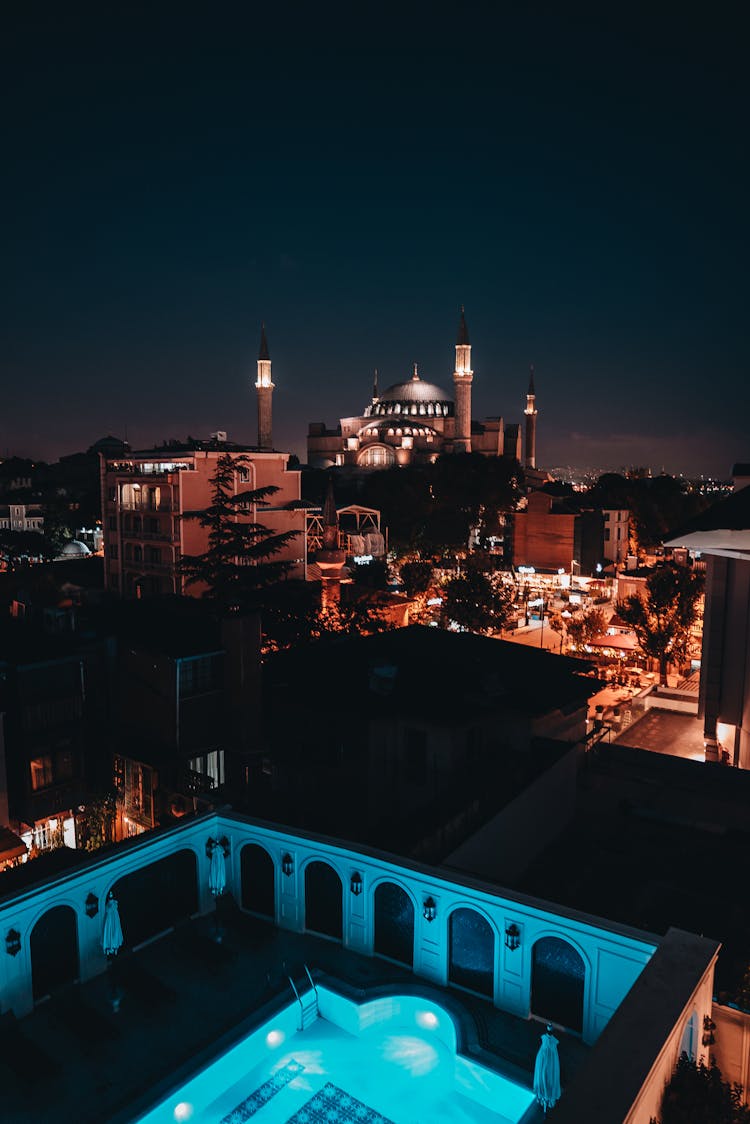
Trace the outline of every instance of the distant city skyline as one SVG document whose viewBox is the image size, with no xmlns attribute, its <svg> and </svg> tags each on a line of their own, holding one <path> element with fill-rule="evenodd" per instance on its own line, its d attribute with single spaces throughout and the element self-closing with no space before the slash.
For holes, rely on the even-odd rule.
<svg viewBox="0 0 750 1124">
<path fill-rule="evenodd" d="M 54 460 L 111 432 L 137 446 L 224 429 L 237 441 L 255 442 L 255 365 L 261 320 L 265 320 L 274 367 L 274 444 L 304 457 L 307 425 L 362 411 L 377 366 L 382 387 L 405 379 L 416 360 L 425 378 L 450 389 L 456 314 L 464 304 L 473 344 L 474 416 L 522 422 L 529 363 L 536 365 L 538 465 L 644 464 L 690 475 L 728 475 L 733 462 L 750 458 L 746 426 L 750 402 L 746 251 L 748 158 L 742 37 L 729 22 L 665 13 L 536 11 L 401 9 L 396 25 L 383 10 L 363 29 L 335 7 L 286 15 L 238 8 L 208 21 L 168 5 L 143 15 L 10 12 L 6 29 L 5 239 L 0 311 L 1 367 L 0 451 Z"/>
</svg>

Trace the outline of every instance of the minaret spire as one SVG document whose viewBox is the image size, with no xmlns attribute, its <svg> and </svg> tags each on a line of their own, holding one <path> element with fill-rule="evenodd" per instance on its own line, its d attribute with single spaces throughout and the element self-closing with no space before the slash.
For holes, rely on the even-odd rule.
<svg viewBox="0 0 750 1124">
<path fill-rule="evenodd" d="M 453 376 L 455 391 L 455 427 L 454 450 L 458 452 L 471 452 L 471 386 L 473 378 L 473 372 L 471 368 L 471 347 L 464 309 L 462 304 L 459 322 L 456 347 L 456 362 Z"/>
<path fill-rule="evenodd" d="M 526 407 L 524 412 L 526 420 L 525 429 L 525 457 L 524 462 L 526 468 L 536 468 L 536 432 L 537 410 L 535 404 L 534 364 L 530 364 L 530 372 Z"/>
<path fill-rule="evenodd" d="M 377 403 L 379 397 L 378 388 L 378 370 L 376 367 L 374 370 L 373 391 L 372 400 L 373 400 L 373 404 Z"/>
<path fill-rule="evenodd" d="M 274 387 L 272 379 L 271 362 L 264 323 L 262 323 L 257 368 L 256 390 L 258 421 L 258 433 L 257 444 L 260 449 L 272 449 L 273 445 L 272 436 L 272 398 Z"/>
</svg>

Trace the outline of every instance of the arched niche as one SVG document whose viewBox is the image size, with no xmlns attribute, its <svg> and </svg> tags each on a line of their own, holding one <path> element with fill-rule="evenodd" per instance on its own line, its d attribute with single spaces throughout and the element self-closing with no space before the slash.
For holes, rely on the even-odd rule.
<svg viewBox="0 0 750 1124">
<path fill-rule="evenodd" d="M 313 861 L 307 865 L 304 872 L 305 894 L 305 929 L 341 941 L 343 936 L 343 892 L 341 880 L 336 871 L 327 863 L 320 861 Z"/>
<path fill-rule="evenodd" d="M 271 919 L 275 919 L 275 870 L 273 860 L 267 850 L 258 844 L 249 843 L 242 847 L 240 856 L 241 874 L 241 897 L 242 907 L 250 912 Z"/>
<path fill-rule="evenodd" d="M 406 965 L 412 968 L 414 951 L 414 906 L 410 897 L 402 887 L 395 883 L 386 881 L 381 883 L 376 887 L 374 897 L 374 930 L 373 941 L 374 953 Z"/>
<path fill-rule="evenodd" d="M 196 856 L 192 850 L 182 850 L 125 875 L 111 889 L 118 902 L 125 944 L 132 947 L 138 945 L 161 932 L 171 928 L 198 911 L 198 889 Z"/>
<path fill-rule="evenodd" d="M 47 910 L 36 922 L 30 934 L 30 948 L 33 997 L 35 1002 L 57 991 L 79 978 L 79 958 L 76 914 L 72 906 L 60 905 Z"/>
<path fill-rule="evenodd" d="M 452 911 L 449 918 L 449 981 L 456 985 L 492 998 L 494 993 L 495 933 L 487 919 L 474 909 L 462 907 Z"/>
<path fill-rule="evenodd" d="M 577 1032 L 582 1032 L 585 979 L 585 964 L 577 950 L 565 940 L 555 937 L 543 937 L 533 945 L 532 961 L 531 1010 L 534 1015 Z"/>
</svg>

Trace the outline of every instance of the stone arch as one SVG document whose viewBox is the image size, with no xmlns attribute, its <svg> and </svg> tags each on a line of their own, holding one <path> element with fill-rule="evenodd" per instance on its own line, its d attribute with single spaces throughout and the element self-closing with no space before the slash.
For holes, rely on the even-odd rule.
<svg viewBox="0 0 750 1124">
<path fill-rule="evenodd" d="M 357 457 L 357 463 L 364 467 L 385 467 L 395 465 L 395 453 L 391 447 L 382 443 L 378 443 L 365 446 Z"/>
<path fill-rule="evenodd" d="M 199 907 L 196 851 L 185 848 L 125 874 L 114 883 L 111 890 L 118 902 L 125 944 L 132 947 L 140 944 L 197 912 Z"/>
<path fill-rule="evenodd" d="M 35 1002 L 76 981 L 79 976 L 78 924 L 76 910 L 68 904 L 58 904 L 50 908 L 39 916 L 30 932 L 29 942 L 33 997 Z"/>
<path fill-rule="evenodd" d="M 373 953 L 412 967 L 414 956 L 415 906 L 412 896 L 399 882 L 389 879 L 383 879 L 374 887 L 372 899 L 373 933 Z"/>
<path fill-rule="evenodd" d="M 492 998 L 494 994 L 497 933 L 495 928 L 484 914 L 472 906 L 459 905 L 451 910 L 448 919 L 448 978 L 450 983 Z"/>
<path fill-rule="evenodd" d="M 305 903 L 305 929 L 341 941 L 343 937 L 343 883 L 341 877 L 334 867 L 327 861 L 313 859 L 306 864 L 303 872 Z"/>
<path fill-rule="evenodd" d="M 583 956 L 570 941 L 558 936 L 542 936 L 535 941 L 532 951 L 531 1010 L 534 1015 L 579 1033 L 583 1031 L 584 1006 L 587 966 Z"/>
<path fill-rule="evenodd" d="M 252 913 L 275 920 L 275 904 L 276 870 L 273 858 L 266 847 L 252 840 L 242 845 L 240 853 L 241 883 L 241 900 L 242 908 Z"/>
</svg>

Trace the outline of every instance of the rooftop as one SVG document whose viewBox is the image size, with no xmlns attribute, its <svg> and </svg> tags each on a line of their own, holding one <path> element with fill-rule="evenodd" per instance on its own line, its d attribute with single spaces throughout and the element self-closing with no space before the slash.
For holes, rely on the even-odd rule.
<svg viewBox="0 0 750 1124">
<path fill-rule="evenodd" d="M 267 663 L 266 674 L 271 683 L 293 683 L 303 694 L 324 698 L 334 684 L 339 705 L 365 714 L 376 700 L 380 712 L 411 712 L 416 706 L 423 714 L 425 699 L 439 700 L 441 718 L 465 722 L 467 702 L 475 713 L 507 709 L 535 714 L 582 705 L 596 687 L 591 678 L 583 674 L 591 666 L 584 661 L 561 656 L 499 640 L 423 626 L 412 626 L 365 637 L 342 637 L 318 642 L 317 651 L 326 657 L 311 662 L 309 648 L 300 648 L 274 655 Z"/>
<path fill-rule="evenodd" d="M 452 1011 L 463 1031 L 465 1051 L 484 1064 L 494 1066 L 530 1085 L 539 1038 L 539 1024 L 495 1009 L 491 1003 L 453 989 L 428 987 L 408 970 L 390 962 L 364 957 L 320 937 L 281 930 L 246 915 L 231 913 L 220 945 L 212 940 L 214 921 L 210 916 L 189 922 L 118 963 L 116 984 L 123 994 L 119 1013 L 112 1013 L 111 981 L 105 974 L 72 987 L 37 1007 L 33 1014 L 17 1022 L 11 1014 L 0 1017 L 0 1062 L 4 1124 L 54 1118 L 57 1124 L 125 1124 L 160 1096 L 261 1023 L 292 996 L 288 976 L 300 977 L 306 963 L 316 977 L 358 1002 L 400 989 L 425 994 Z M 559 1032 L 563 1080 L 570 1081 L 590 1052 L 576 1036 Z"/>
</svg>

